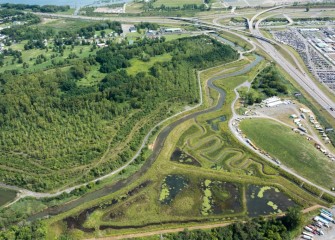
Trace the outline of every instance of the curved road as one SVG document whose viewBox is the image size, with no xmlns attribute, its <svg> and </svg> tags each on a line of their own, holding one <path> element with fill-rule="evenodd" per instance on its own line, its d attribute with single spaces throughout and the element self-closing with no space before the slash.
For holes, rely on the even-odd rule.
<svg viewBox="0 0 335 240">
<path fill-rule="evenodd" d="M 153 131 L 166 122 L 180 115 L 200 107 L 203 103 L 202 88 L 199 75 L 198 76 L 199 94 L 200 98 L 200 102 L 196 105 L 183 111 L 177 113 L 163 120 L 154 126 L 147 134 L 143 140 L 141 146 L 132 158 L 124 165 L 116 170 L 105 175 L 97 178 L 91 181 L 84 183 L 58 191 L 54 193 L 44 193 L 36 192 L 2 183 L 0 183 L 0 187 L 18 191 L 18 194 L 15 200 L 5 205 L 4 207 L 8 207 L 22 198 L 27 197 L 42 198 L 55 197 L 60 195 L 63 193 L 69 193 L 75 189 L 88 184 L 89 183 L 94 183 L 102 180 L 112 176 L 120 172 L 127 167 L 133 162 L 134 162 L 136 158 L 140 156 L 141 152 L 146 145 Z"/>
<path fill-rule="evenodd" d="M 271 58 L 287 72 L 307 93 L 321 106 L 333 117 L 335 118 L 335 112 L 330 110 L 330 107 L 335 107 L 335 103 L 324 93 L 319 88 L 311 78 L 305 73 L 300 64 L 294 55 L 286 49 L 282 48 L 285 51 L 290 55 L 296 64 L 299 68 L 299 70 L 293 66 L 286 58 L 279 53 L 273 45 L 267 42 L 263 41 L 259 41 L 260 47 L 271 56 Z M 253 26 L 253 22 L 255 18 L 266 12 L 271 11 L 278 8 L 271 8 L 273 9 L 268 9 L 257 14 L 253 17 L 250 21 L 249 29 L 252 34 L 258 35 L 264 37 L 259 29 L 259 25 L 263 19 L 258 20 L 255 25 L 255 29 Z"/>
<path fill-rule="evenodd" d="M 100 177 L 91 181 L 73 186 L 65 189 L 57 191 L 53 193 L 46 193 L 36 192 L 21 188 L 14 186 L 0 183 L 0 187 L 17 191 L 18 193 L 15 199 L 2 207 L 7 207 L 13 204 L 21 199 L 25 197 L 44 198 L 55 197 L 60 195 L 63 193 L 69 193 L 75 189 L 88 184 L 88 183 L 95 182 L 99 181 L 114 175 L 118 173 L 130 165 L 140 154 L 143 148 L 146 146 L 147 142 L 153 131 L 164 123 L 170 120 L 175 117 L 197 108 L 202 105 L 203 102 L 201 85 L 199 75 L 198 78 L 199 91 L 200 99 L 200 103 L 193 107 L 169 117 L 159 123 L 153 127 L 145 137 L 140 147 L 134 156 L 126 164 L 114 171 L 106 175 Z M 242 37 L 243 39 L 250 42 L 253 46 L 253 49 L 243 52 L 239 52 L 241 58 L 243 53 L 249 53 L 255 50 L 256 46 L 252 42 L 248 40 L 243 36 Z"/>
<path fill-rule="evenodd" d="M 101 189 L 87 194 L 76 200 L 70 202 L 63 205 L 58 206 L 49 208 L 28 218 L 29 222 L 37 219 L 46 217 L 50 215 L 56 215 L 63 212 L 68 211 L 73 208 L 81 204 L 104 196 L 115 192 L 125 187 L 135 181 L 145 173 L 148 172 L 147 171 L 155 161 L 159 155 L 161 151 L 164 146 L 165 141 L 168 136 L 175 127 L 188 120 L 194 118 L 198 117 L 200 115 L 209 113 L 217 111 L 221 109 L 225 101 L 225 94 L 224 90 L 214 85 L 214 81 L 224 78 L 236 76 L 249 72 L 250 70 L 263 60 L 263 58 L 257 55 L 256 58 L 252 63 L 250 63 L 244 68 L 238 71 L 232 73 L 219 75 L 212 78 L 207 81 L 207 86 L 219 92 L 219 98 L 217 102 L 216 106 L 197 112 L 192 113 L 188 115 L 182 117 L 176 121 L 168 125 L 161 130 L 157 137 L 154 145 L 153 152 L 150 156 L 146 161 L 140 170 L 125 180 L 122 180 L 110 186 L 105 187 Z"/>
<path fill-rule="evenodd" d="M 224 101 L 224 91 L 212 85 L 214 81 L 220 78 L 239 75 L 250 70 L 249 66 L 260 60 L 257 58 L 254 62 L 244 69 L 238 72 L 213 78 L 208 81 L 208 87 L 215 89 L 220 93 L 219 101 L 216 107 L 199 112 L 188 115 L 171 124 L 164 128 L 162 132 L 157 136 L 163 141 L 157 141 L 152 155 L 143 167 L 144 168 L 149 167 L 157 157 L 163 145 L 168 133 L 176 126 L 182 122 L 202 114 L 218 110 L 222 105 Z M 322 106 L 323 106 L 335 117 L 335 113 L 329 110 L 330 102 L 321 95 L 318 88 L 311 87 L 308 82 L 303 82 L 304 77 L 301 72 L 295 71 L 292 67 L 275 49 L 272 45 L 261 40 L 257 45 L 264 49 L 272 57 L 293 77 L 295 78 L 298 83 L 309 93 L 311 92 L 306 90 L 312 90 L 312 97 L 317 96 L 316 99 L 319 103 L 323 102 Z M 30 191 L 13 186 L 9 186 L 4 184 L 0 184 L 0 187 L 8 188 L 19 191 L 20 193 L 16 201 L 23 197 L 28 196 L 37 197 L 35 198 L 52 197 L 57 196 L 64 192 L 70 192 L 74 189 L 87 184 L 85 183 L 54 193 L 39 193 Z M 106 178 L 119 172 L 125 168 L 138 157 L 142 149 L 146 144 L 150 135 L 155 128 L 161 125 L 165 122 L 176 116 L 186 112 L 187 111 L 183 111 L 162 121 L 153 128 L 151 130 L 146 136 L 140 148 L 136 154 L 126 165 L 115 171 L 107 175 L 94 180 L 92 182 Z M 250 31 L 255 35 L 262 35 L 258 28 L 259 24 L 262 20 L 258 21 L 256 24 L 256 30 L 253 29 L 253 22 L 257 17 L 266 12 L 281 8 L 279 7 L 275 7 L 261 12 L 255 15 L 249 22 Z M 244 36 L 230 31 L 232 33 L 242 38 L 247 41 L 252 43 L 254 51 L 255 47 L 255 43 L 252 42 Z M 116 191 L 121 188 L 122 184 L 118 183 L 110 187 Z M 169 21 L 170 20 L 159 18 L 153 18 L 150 20 L 157 22 L 157 20 L 160 22 L 165 20 Z M 215 29 L 221 29 L 226 28 L 215 22 Z M 202 104 L 202 93 L 200 96 L 200 103 L 192 108 L 193 110 Z M 81 16 L 71 16 L 75 18 L 84 18 Z M 200 93 L 201 93 L 201 85 L 199 81 Z M 95 20 L 102 20 L 100 17 Z M 64 15 L 60 15 L 59 17 L 64 17 Z M 294 56 L 291 57 L 297 61 Z M 140 172 L 144 173 L 141 168 Z M 128 179 L 123 182 L 127 183 Z M 228 30 L 235 30 L 231 29 L 227 28 Z M 93 19 L 88 17 L 87 19 Z M 281 56 L 277 56 L 278 53 Z M 326 105 L 328 105 L 328 110 Z M 101 192 L 103 192 L 102 188 Z"/>
<path fill-rule="evenodd" d="M 238 115 L 235 110 L 235 107 L 234 107 L 236 103 L 239 98 L 239 94 L 237 90 L 241 87 L 247 87 L 249 88 L 251 83 L 247 81 L 236 87 L 234 90 L 236 96 L 234 100 L 231 105 L 232 117 L 229 121 L 229 128 L 230 130 L 240 142 L 250 150 L 252 151 L 264 159 L 265 159 L 273 164 L 274 164 L 274 160 L 269 157 L 257 151 L 253 148 L 247 143 L 245 138 L 244 138 L 237 132 L 236 127 L 232 124 L 237 121 L 235 120 L 238 118 L 250 118 L 250 116 L 246 117 Z M 298 178 L 304 182 L 316 187 L 317 188 L 335 197 L 335 193 L 316 184 L 301 176 L 291 169 L 281 164 L 280 168 Z M 261 116 L 257 118 L 262 118 Z"/>
</svg>

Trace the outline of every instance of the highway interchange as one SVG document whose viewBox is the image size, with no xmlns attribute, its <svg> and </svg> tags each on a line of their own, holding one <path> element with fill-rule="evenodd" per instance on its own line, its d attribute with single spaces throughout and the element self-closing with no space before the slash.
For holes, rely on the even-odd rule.
<svg viewBox="0 0 335 240">
<path fill-rule="evenodd" d="M 332 116 L 335 118 L 335 112 L 330 109 L 331 107 L 335 107 L 334 103 L 315 83 L 304 71 L 301 67 L 294 55 L 287 51 L 298 66 L 300 66 L 299 69 L 295 68 L 284 56 L 279 53 L 273 45 L 265 41 L 259 41 L 262 49 L 270 55 L 272 59 L 286 71 L 305 91 L 321 106 Z M 254 27 L 255 16 L 249 21 L 249 29 L 251 33 L 256 34 L 262 36 L 262 32 L 260 31 L 259 26 L 263 19 L 258 20 Z M 257 17 L 266 12 L 271 10 L 275 10 L 277 8 L 272 8 L 259 13 Z"/>
</svg>

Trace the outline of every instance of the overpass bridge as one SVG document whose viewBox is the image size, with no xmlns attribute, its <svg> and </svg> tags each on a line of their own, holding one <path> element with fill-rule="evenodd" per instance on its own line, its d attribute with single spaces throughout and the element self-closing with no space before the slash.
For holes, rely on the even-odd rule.
<svg viewBox="0 0 335 240">
<path fill-rule="evenodd" d="M 243 30 L 225 26 L 209 23 L 198 20 L 200 19 L 194 18 L 185 18 L 173 17 L 168 18 L 171 19 L 191 23 L 195 26 L 204 28 L 210 30 L 208 29 L 212 29 L 214 31 L 226 30 L 238 32 L 248 36 L 251 37 L 267 42 L 274 45 L 278 44 L 277 42 L 271 39 L 265 37 L 261 35 L 256 34 Z M 250 22 L 249 19 L 246 18 L 246 19 L 249 25 Z M 280 7 L 275 7 L 278 8 Z"/>
</svg>

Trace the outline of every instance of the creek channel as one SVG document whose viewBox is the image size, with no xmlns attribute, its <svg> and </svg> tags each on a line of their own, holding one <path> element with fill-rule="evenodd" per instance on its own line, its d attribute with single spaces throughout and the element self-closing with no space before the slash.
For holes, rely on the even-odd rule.
<svg viewBox="0 0 335 240">
<path fill-rule="evenodd" d="M 121 180 L 109 186 L 104 187 L 96 191 L 88 193 L 78 199 L 72 201 L 64 204 L 48 208 L 42 211 L 31 216 L 26 220 L 33 221 L 38 219 L 56 215 L 70 210 L 82 204 L 93 200 L 113 193 L 131 184 L 145 174 L 158 157 L 161 151 L 164 146 L 165 141 L 167 137 L 175 127 L 188 120 L 194 118 L 198 117 L 200 115 L 209 113 L 214 112 L 220 110 L 225 102 L 225 98 L 226 94 L 224 90 L 214 85 L 214 81 L 225 78 L 232 77 L 244 74 L 248 72 L 262 61 L 264 59 L 260 56 L 256 55 L 256 57 L 253 62 L 249 63 L 247 66 L 240 70 L 232 73 L 219 75 L 209 79 L 207 82 L 207 86 L 212 89 L 216 90 L 219 94 L 219 98 L 217 102 L 216 106 L 197 112 L 192 113 L 188 115 L 184 116 L 168 125 L 161 130 L 156 139 L 155 145 L 152 153 L 148 159 L 146 160 L 141 169 L 131 176 L 124 180 Z"/>
</svg>

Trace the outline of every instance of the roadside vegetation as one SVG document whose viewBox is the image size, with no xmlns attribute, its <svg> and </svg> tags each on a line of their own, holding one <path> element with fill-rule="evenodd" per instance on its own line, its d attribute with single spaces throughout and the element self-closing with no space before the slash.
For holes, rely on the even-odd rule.
<svg viewBox="0 0 335 240">
<path fill-rule="evenodd" d="M 291 88 L 285 88 L 285 82 L 274 66 L 266 67 L 268 63 L 252 55 L 240 60 L 236 51 L 207 36 L 187 37 L 181 36 L 156 39 L 138 38 L 131 44 L 120 37 L 121 25 L 117 22 L 106 22 L 95 24 L 87 22 L 71 22 L 67 30 L 63 29 L 67 22 L 55 20 L 43 25 L 26 24 L 6 31 L 12 41 L 7 42 L 10 49 L 2 56 L 3 67 L 0 71 L 0 132 L 1 136 L 0 177 L 7 183 L 38 191 L 53 191 L 97 178 L 117 169 L 131 159 L 140 147 L 144 137 L 155 124 L 188 107 L 199 103 L 198 73 L 202 87 L 203 106 L 168 121 L 153 133 L 149 140 L 150 145 L 144 147 L 140 154 L 130 166 L 111 178 L 87 184 L 68 193 L 56 197 L 42 199 L 24 198 L 7 208 L 0 209 L 0 239 L 78 239 L 117 235 L 162 229 L 218 223 L 228 223 L 246 221 L 246 224 L 236 223 L 226 228 L 165 235 L 167 239 L 212 238 L 223 237 L 230 239 L 270 238 L 291 239 L 290 231 L 294 231 L 300 223 L 300 209 L 317 204 L 328 205 L 334 202 L 334 198 L 305 183 L 263 159 L 240 144 L 229 130 L 228 121 L 232 116 L 231 105 L 235 97 L 233 89 L 244 82 L 254 80 L 253 89 L 263 97 L 282 91 L 282 95 L 291 93 Z M 148 14 L 204 11 L 204 5 L 185 4 L 181 7 L 163 6 L 147 10 Z M 141 29 L 158 27 L 141 22 L 137 27 Z M 220 97 L 224 97 L 224 105 L 208 110 L 217 104 Z M 286 219 L 271 219 L 287 211 Z M 207 81 L 213 82 L 216 89 L 207 87 Z M 236 45 L 243 45 L 242 39 L 237 39 Z M 261 219 L 249 220 L 263 215 L 266 219 Z M 8 227 L 20 221 L 20 226 Z M 156 143 L 162 148 L 157 152 Z M 188 114 L 195 116 L 187 118 Z"/>
<path fill-rule="evenodd" d="M 243 88 L 239 90 L 241 97 L 246 105 L 252 105 L 255 103 L 259 103 L 263 100 L 269 97 L 276 96 L 287 96 L 290 92 L 292 95 L 292 86 L 288 84 L 286 79 L 280 74 L 274 65 L 271 65 L 264 68 L 257 76 L 253 81 L 251 89 L 243 89 Z"/>
<path fill-rule="evenodd" d="M 216 81 L 217 85 L 226 90 L 226 103 L 223 108 L 218 111 L 198 116 L 195 120 L 191 119 L 177 126 L 168 137 L 160 154 L 151 167 L 139 178 L 133 178 L 131 183 L 121 191 L 86 203 L 63 213 L 47 221 L 49 226 L 47 231 L 50 238 L 62 232 L 61 236 L 71 238 L 93 237 L 97 234 L 110 235 L 132 233 L 139 229 L 147 231 L 159 229 L 161 223 L 166 228 L 185 227 L 203 223 L 228 222 L 246 219 L 250 216 L 269 215 L 285 211 L 292 205 L 305 207 L 317 202 L 322 204 L 326 203 L 310 194 L 287 178 L 280 175 L 281 171 L 271 164 L 260 159 L 239 144 L 229 133 L 227 122 L 222 116 L 230 117 L 230 105 L 234 97 L 232 89 L 243 82 L 256 76 L 259 69 L 264 67 L 264 63 L 255 67 L 245 75 L 226 78 Z M 205 104 L 209 104 L 208 96 L 204 88 Z M 236 66 L 235 62 L 222 67 L 229 69 L 229 65 Z M 52 229 L 60 229 L 57 233 Z M 208 79 L 202 79 L 203 84 Z"/>
<path fill-rule="evenodd" d="M 260 148 L 269 153 L 270 155 L 280 159 L 284 165 L 293 169 L 306 178 L 312 180 L 312 181 L 329 189 L 334 186 L 335 180 L 333 173 L 334 164 L 309 141 L 303 136 L 301 136 L 293 131 L 288 127 L 267 119 L 248 119 L 241 122 L 240 127 L 243 132 Z"/>
<path fill-rule="evenodd" d="M 186 229 L 185 231 L 179 233 L 169 234 L 165 234 L 162 236 L 166 239 L 173 240 L 179 239 L 181 240 L 194 239 L 223 239 L 227 240 L 238 239 L 256 239 L 261 240 L 270 239 L 287 240 L 292 239 L 291 231 L 296 229 L 301 223 L 302 216 L 299 210 L 295 208 L 291 208 L 286 216 L 282 218 L 278 219 L 269 219 L 259 218 L 243 223 L 235 223 L 226 227 L 214 228 L 210 230 L 196 230 L 190 231 Z M 158 237 L 152 239 L 159 239 Z"/>
<path fill-rule="evenodd" d="M 84 181 L 103 175 L 128 161 L 139 147 L 144 136 L 155 123 L 172 113 L 179 106 L 196 104 L 198 100 L 196 77 L 194 70 L 214 65 L 223 59 L 227 61 L 236 58 L 236 53 L 229 48 L 205 37 L 196 37 L 166 42 L 144 39 L 126 48 L 124 44 L 110 44 L 110 47 L 99 50 L 96 55 L 70 62 L 68 67 L 51 69 L 46 73 L 40 72 L 19 74 L 7 72 L 0 76 L 4 91 L 1 101 L 2 116 L 1 120 L 3 141 L 2 146 L 1 164 L 11 171 L 0 171 L 5 182 L 39 191 L 55 189 L 74 180 L 75 182 Z M 130 70 L 133 75 L 127 75 L 127 68 L 131 68 L 131 59 L 146 62 L 164 54 L 170 56 L 171 61 L 155 62 L 147 70 L 139 68 Z M 79 84 L 84 77 L 97 70 L 104 76 L 95 84 L 88 86 Z M 25 90 L 18 87 L 25 84 Z M 17 107 L 21 111 L 14 111 Z"/>
</svg>

